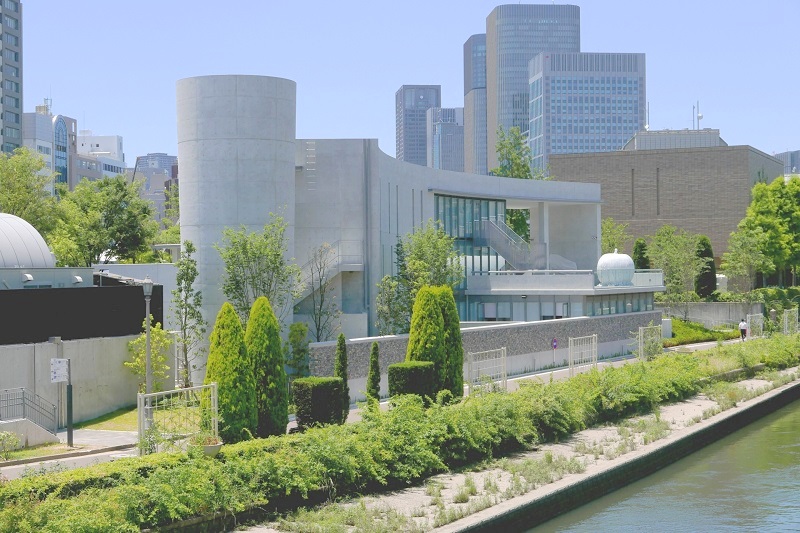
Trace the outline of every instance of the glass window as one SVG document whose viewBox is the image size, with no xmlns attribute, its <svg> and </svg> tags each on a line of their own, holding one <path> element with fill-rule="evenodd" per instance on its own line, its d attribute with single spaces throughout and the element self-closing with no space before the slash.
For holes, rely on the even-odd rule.
<svg viewBox="0 0 800 533">
<path fill-rule="evenodd" d="M 4 16 L 6 17 L 3 17 L 5 24 L 9 27 L 13 29 L 19 29 L 19 23 L 18 19 L 13 18 L 9 16 Z"/>
<path fill-rule="evenodd" d="M 18 12 L 19 10 L 19 6 L 17 1 L 15 0 L 3 0 L 3 7 L 9 10 L 14 12 Z"/>
</svg>

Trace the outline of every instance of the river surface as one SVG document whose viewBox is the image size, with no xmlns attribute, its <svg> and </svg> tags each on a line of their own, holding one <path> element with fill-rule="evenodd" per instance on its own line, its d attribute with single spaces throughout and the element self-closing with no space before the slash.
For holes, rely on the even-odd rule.
<svg viewBox="0 0 800 533">
<path fill-rule="evenodd" d="M 548 522 L 530 531 L 589 532 L 679 532 L 800 531 L 800 401 L 796 401 L 782 409 L 687 457 L 637 482 Z"/>
</svg>

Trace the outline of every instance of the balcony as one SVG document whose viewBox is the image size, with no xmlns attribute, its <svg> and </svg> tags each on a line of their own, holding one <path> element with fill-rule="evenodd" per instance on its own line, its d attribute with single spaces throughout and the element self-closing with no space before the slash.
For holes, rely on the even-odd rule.
<svg viewBox="0 0 800 533">
<path fill-rule="evenodd" d="M 472 295 L 499 293 L 523 293 L 528 294 L 538 292 L 546 293 L 568 291 L 586 295 L 595 294 L 597 290 L 620 292 L 633 292 L 637 289 L 663 290 L 663 271 L 654 269 L 635 270 L 631 285 L 599 287 L 594 272 L 590 270 L 535 270 L 513 271 L 475 271 L 472 276 L 467 276 L 467 293 Z"/>
</svg>

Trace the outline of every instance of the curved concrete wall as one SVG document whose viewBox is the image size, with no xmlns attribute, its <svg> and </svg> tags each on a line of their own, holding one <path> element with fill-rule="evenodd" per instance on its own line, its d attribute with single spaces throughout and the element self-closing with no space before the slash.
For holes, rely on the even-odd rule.
<svg viewBox="0 0 800 533">
<path fill-rule="evenodd" d="M 214 245 L 222 242 L 223 229 L 244 226 L 250 231 L 260 231 L 269 220 L 269 212 L 281 214 L 288 224 L 286 235 L 288 243 L 287 258 L 294 257 L 296 82 L 276 77 L 228 75 L 186 78 L 177 82 L 178 159 L 180 164 L 181 236 L 183 240 L 190 240 L 196 245 L 199 276 L 195 286 L 204 295 L 203 314 L 211 329 L 224 298 L 221 288 L 225 268 Z"/>
</svg>

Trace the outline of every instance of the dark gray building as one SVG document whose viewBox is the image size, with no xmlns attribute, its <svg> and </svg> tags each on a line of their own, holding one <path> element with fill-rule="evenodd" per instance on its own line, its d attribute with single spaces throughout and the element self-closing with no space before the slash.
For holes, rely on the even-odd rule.
<svg viewBox="0 0 800 533">
<path fill-rule="evenodd" d="M 464 108 L 429 108 L 426 113 L 426 124 L 428 141 L 427 160 L 427 166 L 436 169 L 464 172 Z"/>
<path fill-rule="evenodd" d="M 2 40 L 1 51 L 2 77 L 0 85 L 0 97 L 2 108 L 2 144 L 0 148 L 4 153 L 9 153 L 23 145 L 22 125 L 23 103 L 23 53 L 22 30 L 22 4 L 17 0 L 3 0 L 0 4 L 0 18 L 2 18 L 2 28 L 0 35 Z M 67 141 L 59 137 L 56 140 L 65 153 Z"/>
<path fill-rule="evenodd" d="M 487 17 L 486 36 L 486 87 L 487 109 L 487 165 L 489 169 L 497 166 L 496 151 L 497 129 L 501 126 L 506 130 L 516 126 L 523 132 L 528 131 L 529 79 L 529 61 L 541 52 L 580 52 L 580 7 L 571 5 L 545 5 L 513 4 L 497 6 Z"/>
<path fill-rule="evenodd" d="M 714 255 L 717 259 L 726 251 L 728 238 L 745 214 L 751 199 L 751 189 L 756 182 L 770 182 L 784 173 L 781 161 L 750 146 L 726 146 L 639 150 L 629 149 L 605 153 L 553 154 L 550 158 L 550 176 L 557 181 L 597 183 L 601 185 L 602 217 L 611 217 L 618 223 L 628 224 L 628 232 L 637 238 L 652 235 L 663 225 L 668 224 L 690 232 L 707 235 L 711 241 Z"/>
<path fill-rule="evenodd" d="M 530 62 L 529 141 L 534 168 L 546 170 L 550 154 L 619 151 L 636 132 L 644 129 L 646 120 L 646 83 L 645 54 L 627 53 L 562 53 L 546 51 L 537 55 Z"/>
<path fill-rule="evenodd" d="M 419 165 L 426 166 L 427 160 L 426 110 L 433 107 L 441 107 L 441 85 L 402 85 L 396 93 L 396 159 Z"/>
<path fill-rule="evenodd" d="M 487 161 L 486 91 L 486 34 L 477 34 L 470 37 L 464 44 L 464 158 L 463 168 L 465 172 L 484 175 L 488 174 Z"/>
</svg>

